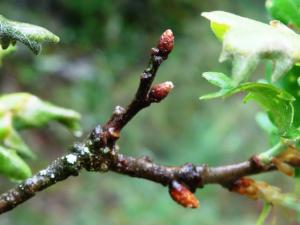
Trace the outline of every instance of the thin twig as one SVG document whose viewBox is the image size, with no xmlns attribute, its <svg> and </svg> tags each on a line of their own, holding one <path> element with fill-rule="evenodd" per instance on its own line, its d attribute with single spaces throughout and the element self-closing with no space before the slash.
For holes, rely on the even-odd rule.
<svg viewBox="0 0 300 225">
<path fill-rule="evenodd" d="M 111 171 L 130 176 L 149 180 L 161 184 L 165 186 L 176 180 L 184 183 L 192 192 L 206 184 L 219 184 L 227 188 L 236 180 L 245 176 L 266 172 L 275 169 L 272 165 L 268 166 L 262 166 L 253 158 L 244 162 L 226 166 L 214 167 L 209 167 L 206 165 L 194 165 L 189 163 L 179 167 L 158 165 L 146 157 L 138 158 L 124 156 L 118 152 L 115 143 L 119 139 L 121 130 L 139 111 L 155 102 L 159 102 L 166 97 L 173 87 L 172 82 L 166 82 L 152 86 L 153 81 L 157 71 L 162 62 L 166 60 L 173 47 L 174 42 L 174 38 L 171 30 L 167 30 L 162 35 L 156 48 L 152 49 L 148 66 L 142 74 L 140 79 L 140 83 L 134 98 L 131 102 L 125 109 L 119 106 L 117 106 L 111 117 L 104 126 L 98 126 L 94 128 L 86 140 L 81 143 L 74 145 L 70 153 L 57 159 L 46 168 L 40 171 L 30 178 L 24 181 L 14 188 L 0 195 L 0 213 L 6 212 L 14 208 L 32 197 L 38 192 L 66 179 L 71 176 L 77 176 L 83 168 L 89 171 L 97 171 L 104 172 Z"/>
</svg>

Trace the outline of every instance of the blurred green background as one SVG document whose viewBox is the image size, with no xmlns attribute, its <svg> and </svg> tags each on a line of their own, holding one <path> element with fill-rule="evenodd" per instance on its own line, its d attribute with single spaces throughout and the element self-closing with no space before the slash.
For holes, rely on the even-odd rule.
<svg viewBox="0 0 300 225">
<path fill-rule="evenodd" d="M 172 1 L 146 0 L 142 1 L 118 0 L 0 0 L 0 13 L 8 18 L 44 26 L 59 36 L 62 41 L 57 45 L 45 46 L 41 55 L 37 57 L 24 47 L 18 44 L 18 51 L 5 58 L 1 68 L 0 85 L 1 93 L 27 91 L 58 105 L 74 109 L 82 114 L 82 125 L 86 134 L 96 125 L 105 122 L 116 104 L 125 106 L 133 95 L 138 84 L 140 74 L 146 66 L 151 46 L 155 46 L 160 35 L 166 28 L 171 28 L 175 35 L 175 47 L 169 58 L 160 68 L 156 82 L 171 80 L 175 86 L 173 92 L 160 104 L 155 104 L 140 113 L 124 130 L 119 144 L 122 153 L 135 156 L 148 155 L 157 162 L 169 165 L 179 165 L 189 162 L 216 165 L 228 164 L 244 160 L 268 146 L 267 136 L 257 125 L 255 121 L 256 105 L 252 103 L 245 105 L 241 103 L 241 95 L 226 100 L 198 101 L 199 96 L 215 89 L 200 76 L 204 71 L 215 71 L 230 72 L 230 63 L 218 64 L 218 57 L 222 47 L 210 30 L 208 21 L 200 16 L 201 11 L 222 10 L 267 22 L 268 18 L 263 0 L 176 0 Z M 200 202 L 200 208 L 194 210 L 182 208 L 171 200 L 166 188 L 148 181 L 130 178 L 111 173 L 102 174 L 83 171 L 79 177 L 71 178 L 48 189 L 10 212 L 0 216 L 0 225 L 31 225 L 35 224 L 48 225 L 58 224 L 73 225 L 113 225 L 117 224 L 132 225 L 192 224 L 211 225 L 221 224 L 226 225 L 254 224 L 262 207 L 261 203 L 249 200 L 244 197 L 233 194 L 218 186 L 208 186 L 196 192 Z M 75 140 L 70 133 L 57 124 L 52 124 L 46 128 L 23 132 L 26 142 L 38 154 L 38 160 L 29 162 L 34 171 L 38 171 L 58 156 L 62 155 Z M 275 219 L 278 224 L 296 224 L 293 213 L 277 207 L 271 215 L 270 222 Z M 294 188 L 289 178 L 271 173 L 259 177 L 282 187 L 286 192 Z M 2 193 L 14 184 L 2 178 L 0 189 Z M 264 71 L 262 66 L 256 71 L 259 76 Z"/>
</svg>

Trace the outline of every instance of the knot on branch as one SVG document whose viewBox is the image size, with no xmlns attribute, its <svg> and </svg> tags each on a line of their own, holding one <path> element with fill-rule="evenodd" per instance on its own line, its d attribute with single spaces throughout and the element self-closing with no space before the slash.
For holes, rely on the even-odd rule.
<svg viewBox="0 0 300 225">
<path fill-rule="evenodd" d="M 192 192 L 195 192 L 196 189 L 200 187 L 203 187 L 203 184 L 201 175 L 201 171 L 198 171 L 197 167 L 191 163 L 186 163 L 188 164 L 183 165 L 179 171 L 177 179 L 180 181 L 184 182 L 189 188 Z"/>
</svg>

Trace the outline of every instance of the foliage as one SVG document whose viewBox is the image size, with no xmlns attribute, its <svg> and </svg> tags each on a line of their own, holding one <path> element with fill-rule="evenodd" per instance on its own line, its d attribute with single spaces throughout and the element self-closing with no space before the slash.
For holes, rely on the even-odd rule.
<svg viewBox="0 0 300 225">
<path fill-rule="evenodd" d="M 74 132 L 74 134 L 79 134 L 79 123 L 80 115 L 75 111 L 55 106 L 40 99 L 33 95 L 26 93 L 13 93 L 0 96 L 0 173 L 15 180 L 21 180 L 31 176 L 31 171 L 28 165 L 24 162 L 22 158 L 35 158 L 32 152 L 22 139 L 18 132 L 23 129 L 44 126 L 50 121 L 56 120 Z M 59 38 L 47 30 L 41 27 L 24 23 L 11 21 L 0 15 L 0 36 L 2 48 L 0 54 L 0 59 L 16 49 L 9 44 L 14 45 L 16 41 L 20 41 L 32 50 L 37 55 L 41 49 L 41 42 L 45 41 L 52 42 L 58 42 Z"/>
<path fill-rule="evenodd" d="M 300 52 L 300 36 L 288 27 L 278 21 L 271 21 L 269 25 L 263 23 L 222 11 L 215 11 L 202 13 L 203 16 L 211 21 L 211 28 L 215 35 L 222 43 L 222 52 L 220 58 L 220 62 L 230 59 L 232 62 L 232 74 L 231 78 L 222 73 L 212 72 L 203 73 L 203 77 L 213 84 L 221 88 L 218 92 L 202 96 L 200 99 L 210 99 L 222 97 L 227 97 L 240 92 L 248 92 L 243 102 L 254 100 L 266 111 L 268 116 L 261 114 L 257 117 L 260 124 L 269 134 L 270 142 L 274 144 L 270 149 L 259 154 L 258 158 L 263 165 L 268 165 L 271 163 L 280 171 L 289 176 L 295 176 L 295 170 L 290 164 L 298 162 L 300 153 L 296 147 L 300 139 L 299 124 L 299 105 L 298 100 L 299 96 L 298 67 Z M 271 186 L 264 182 L 257 182 L 251 179 L 243 178 L 236 185 L 234 190 L 239 193 L 255 199 L 261 198 L 269 204 L 275 205 L 278 204 L 299 211 L 300 207 L 299 203 L 297 199 L 288 194 L 282 194 L 279 188 Z M 272 0 L 266 2 L 267 9 L 273 17 L 296 28 L 299 26 L 299 1 L 288 1 Z M 266 81 L 261 82 L 245 82 L 254 71 L 255 68 L 262 59 L 272 60 L 273 64 L 273 72 L 268 61 L 267 64 L 266 78 L 270 83 Z M 285 77 L 277 83 L 281 88 L 280 88 L 273 83 L 283 76 Z"/>
<path fill-rule="evenodd" d="M 24 44 L 29 48 L 37 55 L 41 50 L 41 42 L 50 42 L 55 43 L 59 42 L 59 38 L 55 35 L 46 29 L 39 26 L 8 20 L 4 16 L 0 15 L 0 36 L 1 34 L 0 42 L 3 49 L 7 49 L 10 44 L 15 45 L 16 41 L 19 41 Z"/>
<path fill-rule="evenodd" d="M 294 108 L 292 103 L 296 100 L 292 95 L 287 92 L 276 87 L 270 84 L 264 83 L 255 83 L 253 82 L 240 84 L 240 85 L 236 87 L 232 85 L 232 80 L 228 77 L 221 73 L 208 72 L 203 74 L 204 78 L 215 85 L 219 86 L 221 90 L 215 93 L 206 95 L 201 97 L 200 99 L 210 99 L 220 97 L 225 97 L 241 92 L 249 92 L 243 100 L 246 104 L 246 101 L 253 100 L 259 103 L 262 107 L 269 115 L 271 119 L 277 127 L 280 135 L 287 134 L 292 125 L 294 114 Z"/>
<path fill-rule="evenodd" d="M 277 21 L 271 21 L 269 25 L 263 23 L 222 11 L 215 11 L 202 13 L 202 16 L 210 20 L 212 29 L 218 38 L 222 40 L 223 44 L 222 52 L 220 56 L 220 62 L 233 58 L 232 74 L 234 85 L 238 85 L 240 82 L 245 81 L 254 70 L 261 59 L 271 59 L 274 63 L 274 69 L 271 76 L 273 82 L 277 81 L 280 78 L 296 63 L 300 61 L 300 36 L 284 25 Z"/>
<path fill-rule="evenodd" d="M 135 51 L 140 53 L 143 49 L 143 44 L 149 42 L 150 33 L 159 32 L 155 27 L 160 27 L 165 26 L 165 21 L 170 26 L 165 14 L 169 15 L 174 14 L 177 18 L 170 21 L 177 25 L 179 22 L 184 25 L 180 33 L 187 36 L 191 34 L 196 40 L 206 40 L 201 43 L 193 44 L 192 41 L 184 42 L 180 42 L 180 36 L 176 41 L 176 47 L 179 53 L 173 58 L 174 62 L 170 67 L 166 64 L 164 74 L 171 74 L 173 79 L 177 79 L 176 86 L 176 90 L 178 94 L 174 104 L 171 100 L 166 103 L 166 107 L 173 108 L 188 101 L 186 99 L 195 97 L 197 77 L 185 76 L 178 76 L 184 73 L 191 75 L 198 73 L 202 70 L 204 66 L 210 66 L 213 61 L 210 55 L 204 49 L 210 47 L 212 53 L 214 49 L 211 45 L 212 41 L 208 39 L 206 32 L 199 32 L 199 23 L 196 15 L 185 9 L 189 7 L 197 11 L 197 15 L 201 9 L 195 7 L 200 2 L 192 3 L 188 6 L 181 4 L 175 4 L 176 8 L 181 13 L 178 17 L 173 7 L 168 8 L 168 13 L 159 1 L 154 1 L 146 6 L 140 7 L 128 7 L 121 5 L 119 10 L 109 10 L 113 7 L 103 1 L 92 4 L 77 4 L 81 1 L 63 1 L 65 5 L 74 5 L 69 9 L 68 14 L 77 13 L 74 22 L 72 16 L 64 31 L 66 34 L 63 39 L 73 38 L 75 45 L 72 46 L 72 50 L 68 52 L 73 58 L 77 57 L 82 60 L 78 54 L 82 46 L 83 40 L 91 46 L 96 46 L 94 41 L 108 52 L 110 48 L 115 50 L 106 55 L 104 51 L 95 56 L 91 56 L 94 64 L 97 64 L 97 74 L 89 80 L 85 77 L 66 77 L 73 83 L 73 90 L 69 87 L 62 88 L 58 85 L 54 87 L 51 93 L 55 93 L 52 97 L 58 96 L 56 102 L 63 102 L 70 99 L 70 103 L 83 110 L 88 109 L 85 115 L 85 126 L 89 127 L 100 120 L 109 112 L 104 111 L 107 107 L 110 111 L 111 106 L 108 101 L 114 102 L 115 98 L 123 100 L 124 96 L 125 90 L 131 87 L 129 82 L 127 83 L 122 82 L 124 86 L 123 88 L 118 85 L 114 85 L 114 79 L 118 82 L 122 75 L 126 73 L 134 74 L 139 71 L 139 65 L 133 65 L 136 60 Z M 245 207 L 241 207 L 231 212 L 230 207 L 226 207 L 222 201 L 210 201 L 209 194 L 220 196 L 221 191 L 211 192 L 206 189 L 206 198 L 197 217 L 197 215 L 179 209 L 170 204 L 167 198 L 164 198 L 164 194 L 160 194 L 160 189 L 134 181 L 126 183 L 126 179 L 122 180 L 125 193 L 129 193 L 124 197 L 119 195 L 112 190 L 114 186 L 116 191 L 120 188 L 114 176 L 112 179 L 108 178 L 99 184 L 94 177 L 84 177 L 82 181 L 83 185 L 87 188 L 83 194 L 86 198 L 86 202 L 80 194 L 81 186 L 74 185 L 75 191 L 61 194 L 71 196 L 67 200 L 66 206 L 70 215 L 66 215 L 66 220 L 71 221 L 75 224 L 79 222 L 93 224 L 98 223 L 94 221 L 105 221 L 108 223 L 117 223 L 140 224 L 140 219 L 136 215 L 136 208 L 142 217 L 144 216 L 149 219 L 150 223 L 157 223 L 157 219 L 167 219 L 166 223 L 171 221 L 175 224 L 179 224 L 188 223 L 192 224 L 198 222 L 199 215 L 207 215 L 206 219 L 203 218 L 203 223 L 208 224 L 217 224 L 219 221 L 219 211 L 236 214 L 238 209 L 240 213 Z M 158 113 L 150 114 L 141 118 L 148 121 L 149 126 L 156 127 L 159 121 L 160 132 L 148 132 L 144 129 L 141 133 L 135 126 L 128 130 L 126 136 L 127 143 L 122 143 L 123 148 L 132 150 L 141 148 L 149 154 L 149 148 L 154 156 L 165 157 L 168 161 L 168 157 L 174 155 L 170 160 L 169 164 L 175 160 L 181 161 L 188 158 L 196 161 L 211 162 L 218 164 L 224 162 L 224 157 L 216 157 L 219 153 L 223 154 L 227 153 L 233 147 L 240 148 L 241 142 L 248 143 L 245 137 L 244 141 L 242 134 L 231 136 L 237 130 L 232 126 L 238 123 L 231 123 L 229 118 L 239 116 L 240 111 L 234 99 L 234 105 L 230 100 L 218 110 L 206 108 L 210 103 L 202 104 L 201 118 L 207 116 L 213 116 L 213 112 L 217 111 L 216 115 L 223 119 L 208 121 L 208 119 L 201 121 L 201 123 L 196 122 L 194 116 L 185 120 L 186 127 L 178 120 L 181 116 L 173 112 L 165 114 L 158 110 Z M 19 82 L 31 90 L 40 91 L 43 93 L 43 83 L 38 75 L 44 69 L 36 71 L 34 64 L 24 63 L 20 61 L 15 63 L 19 65 Z M 296 100 L 292 102 L 294 108 L 295 114 L 293 125 L 298 128 L 297 117 L 297 74 L 294 73 L 296 79 L 289 78 L 289 74 L 284 75 L 278 84 L 279 92 L 283 89 L 293 95 Z M 149 17 L 149 20 L 134 20 L 143 23 L 140 30 L 137 23 L 132 26 L 130 16 L 135 15 L 132 11 L 127 12 L 128 9 L 141 12 L 141 18 Z M 229 3 L 218 3 L 217 7 L 214 2 L 208 1 L 209 8 L 221 8 L 244 4 L 239 2 L 235 4 Z M 19 214 L 14 212 L 10 214 L 26 220 L 29 214 L 35 215 L 38 213 L 28 210 L 24 213 L 20 209 Z M 163 133 L 168 133 L 161 141 L 159 146 L 157 142 L 149 142 L 156 133 Z M 48 67 L 55 69 L 57 64 L 50 63 L 50 59 L 58 56 L 60 60 L 62 55 L 55 55 L 47 57 L 43 56 L 40 58 L 47 62 Z M 182 110 L 177 110 L 179 114 L 184 110 L 183 117 L 196 108 L 193 106 L 183 105 Z M 42 218 L 35 216 L 38 218 L 31 218 L 27 221 L 53 221 L 48 223 L 53 224 L 56 217 Z M 82 201 L 82 205 L 90 210 L 84 213 L 76 207 L 72 207 L 76 201 Z M 264 122 L 269 122 L 268 131 L 273 129 L 278 137 L 277 129 L 268 117 L 264 117 Z M 230 224 L 240 224 L 240 215 L 236 222 L 232 216 L 228 218 L 224 215 L 221 220 L 230 220 Z M 182 133 L 186 134 L 187 140 L 184 144 L 179 144 L 171 145 L 174 140 L 174 136 L 179 137 L 177 143 L 181 141 L 185 137 Z M 97 193 L 105 193 L 105 197 L 98 201 L 90 201 Z M 146 192 L 155 192 L 158 196 L 155 200 L 155 204 L 151 204 L 154 196 L 143 195 Z M 117 216 L 109 222 L 109 218 L 101 214 L 100 211 L 105 211 L 105 214 L 110 213 Z M 239 124 L 249 128 L 253 121 L 242 120 Z M 182 151 L 183 145 L 186 150 L 190 148 L 203 149 L 200 155 L 198 151 Z M 111 90 L 118 90 L 114 97 L 107 96 L 106 91 Z M 149 200 L 149 204 L 143 204 L 138 196 L 143 196 Z M 258 132 L 249 138 L 253 144 L 253 139 L 258 140 L 260 133 Z M 237 160 L 245 151 L 234 151 Z M 260 141 L 254 142 L 258 145 L 250 145 L 244 144 L 250 151 L 253 146 L 259 145 Z M 194 19 L 184 17 L 182 11 L 187 12 Z M 127 53 L 125 56 L 120 55 L 122 45 Z M 109 210 L 106 204 L 102 206 L 101 202 L 108 202 L 107 197 L 109 200 Z M 184 57 L 186 66 L 175 66 L 181 64 Z M 130 222 L 125 219 L 128 215 L 131 215 Z M 40 87 L 35 86 L 35 81 L 39 81 Z M 200 84 L 203 91 L 206 87 L 205 84 Z M 53 212 L 60 212 L 54 206 L 53 207 Z M 227 69 L 218 65 L 213 65 L 217 68 Z M 219 143 L 222 143 L 222 148 L 218 151 Z M 138 194 L 131 190 L 142 190 Z M 190 25 L 197 19 L 196 26 Z M 291 85 L 289 89 L 284 85 L 289 83 Z M 113 8 L 117 8 L 120 4 L 114 4 Z M 190 51 L 190 57 L 186 55 L 186 51 Z M 191 141 L 197 136 L 199 141 Z M 82 42 L 80 44 L 76 43 L 79 38 Z M 155 19 L 151 19 L 151 14 L 155 15 Z M 72 82 L 77 78 L 81 82 Z M 189 91 L 186 91 L 186 85 L 189 85 Z M 255 4 L 244 7 L 251 8 Z M 172 153 L 168 153 L 167 149 L 171 149 Z M 157 20 L 161 20 L 159 24 L 155 23 Z M 77 62 L 68 66 L 73 67 Z M 115 222 L 121 217 L 122 221 Z M 121 70 L 127 66 L 128 70 Z M 287 11 L 288 16 L 293 14 Z M 109 62 L 118 62 L 113 65 Z M 294 1 L 281 1 L 289 3 Z M 252 13 L 252 15 L 257 15 L 260 13 Z M 75 26 L 69 30 L 70 25 Z M 220 197 L 224 200 L 226 195 Z M 244 213 L 250 212 L 248 208 Z M 234 9 L 241 10 L 238 6 Z M 56 77 L 51 82 L 55 83 Z M 299 68 L 294 66 L 292 70 Z M 282 7 L 275 9 L 279 11 Z M 250 108 L 248 114 L 252 113 Z M 51 200 L 56 196 L 52 195 Z M 101 3 L 101 7 L 96 7 Z M 109 55 L 110 60 L 106 60 Z M 185 85 L 185 89 L 180 87 Z M 73 194 L 76 190 L 78 194 Z M 122 210 L 117 208 L 122 206 Z M 95 30 L 95 26 L 100 26 L 96 29 Z M 145 35 L 144 36 L 144 32 L 149 32 Z M 163 121 L 168 121 L 164 124 L 163 125 Z M 228 144 L 231 140 L 232 145 Z M 247 11 L 249 15 L 252 12 Z M 120 27 L 123 27 L 120 33 Z M 201 58 L 202 54 L 206 56 Z M 58 79 L 64 80 L 64 77 Z M 176 124 L 171 127 L 170 124 Z M 198 137 L 201 132 L 201 138 Z M 136 121 L 138 124 L 141 120 Z M 73 7 L 77 7 L 75 11 Z M 40 213 L 45 209 L 41 209 Z M 240 14 L 245 13 L 245 10 Z M 167 141 L 173 138 L 170 142 Z M 99 195 L 102 198 L 103 194 Z M 111 39 L 108 37 L 115 37 Z M 176 69 L 169 69 L 172 67 Z"/>
</svg>

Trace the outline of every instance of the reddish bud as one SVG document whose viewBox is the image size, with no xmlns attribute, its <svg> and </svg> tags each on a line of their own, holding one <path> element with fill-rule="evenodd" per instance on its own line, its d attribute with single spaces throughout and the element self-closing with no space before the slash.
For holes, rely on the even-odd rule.
<svg viewBox="0 0 300 225">
<path fill-rule="evenodd" d="M 199 204 L 199 200 L 196 197 L 184 184 L 180 183 L 177 181 L 174 180 L 170 183 L 169 188 L 169 193 L 172 199 L 184 207 L 191 208 L 198 208 Z"/>
<path fill-rule="evenodd" d="M 165 98 L 170 92 L 174 87 L 173 83 L 169 81 L 167 81 L 162 83 L 154 85 L 150 90 L 149 95 L 149 99 L 154 102 L 159 102 Z"/>
<path fill-rule="evenodd" d="M 253 199 L 257 199 L 258 198 L 259 190 L 256 183 L 253 179 L 243 177 L 234 182 L 233 186 L 231 190 L 240 194 L 243 195 L 247 196 Z"/>
<path fill-rule="evenodd" d="M 162 55 L 162 56 L 167 57 L 170 52 L 172 51 L 174 44 L 174 37 L 173 32 L 169 29 L 167 29 L 161 36 L 159 41 L 157 45 L 157 47 Z"/>
</svg>

